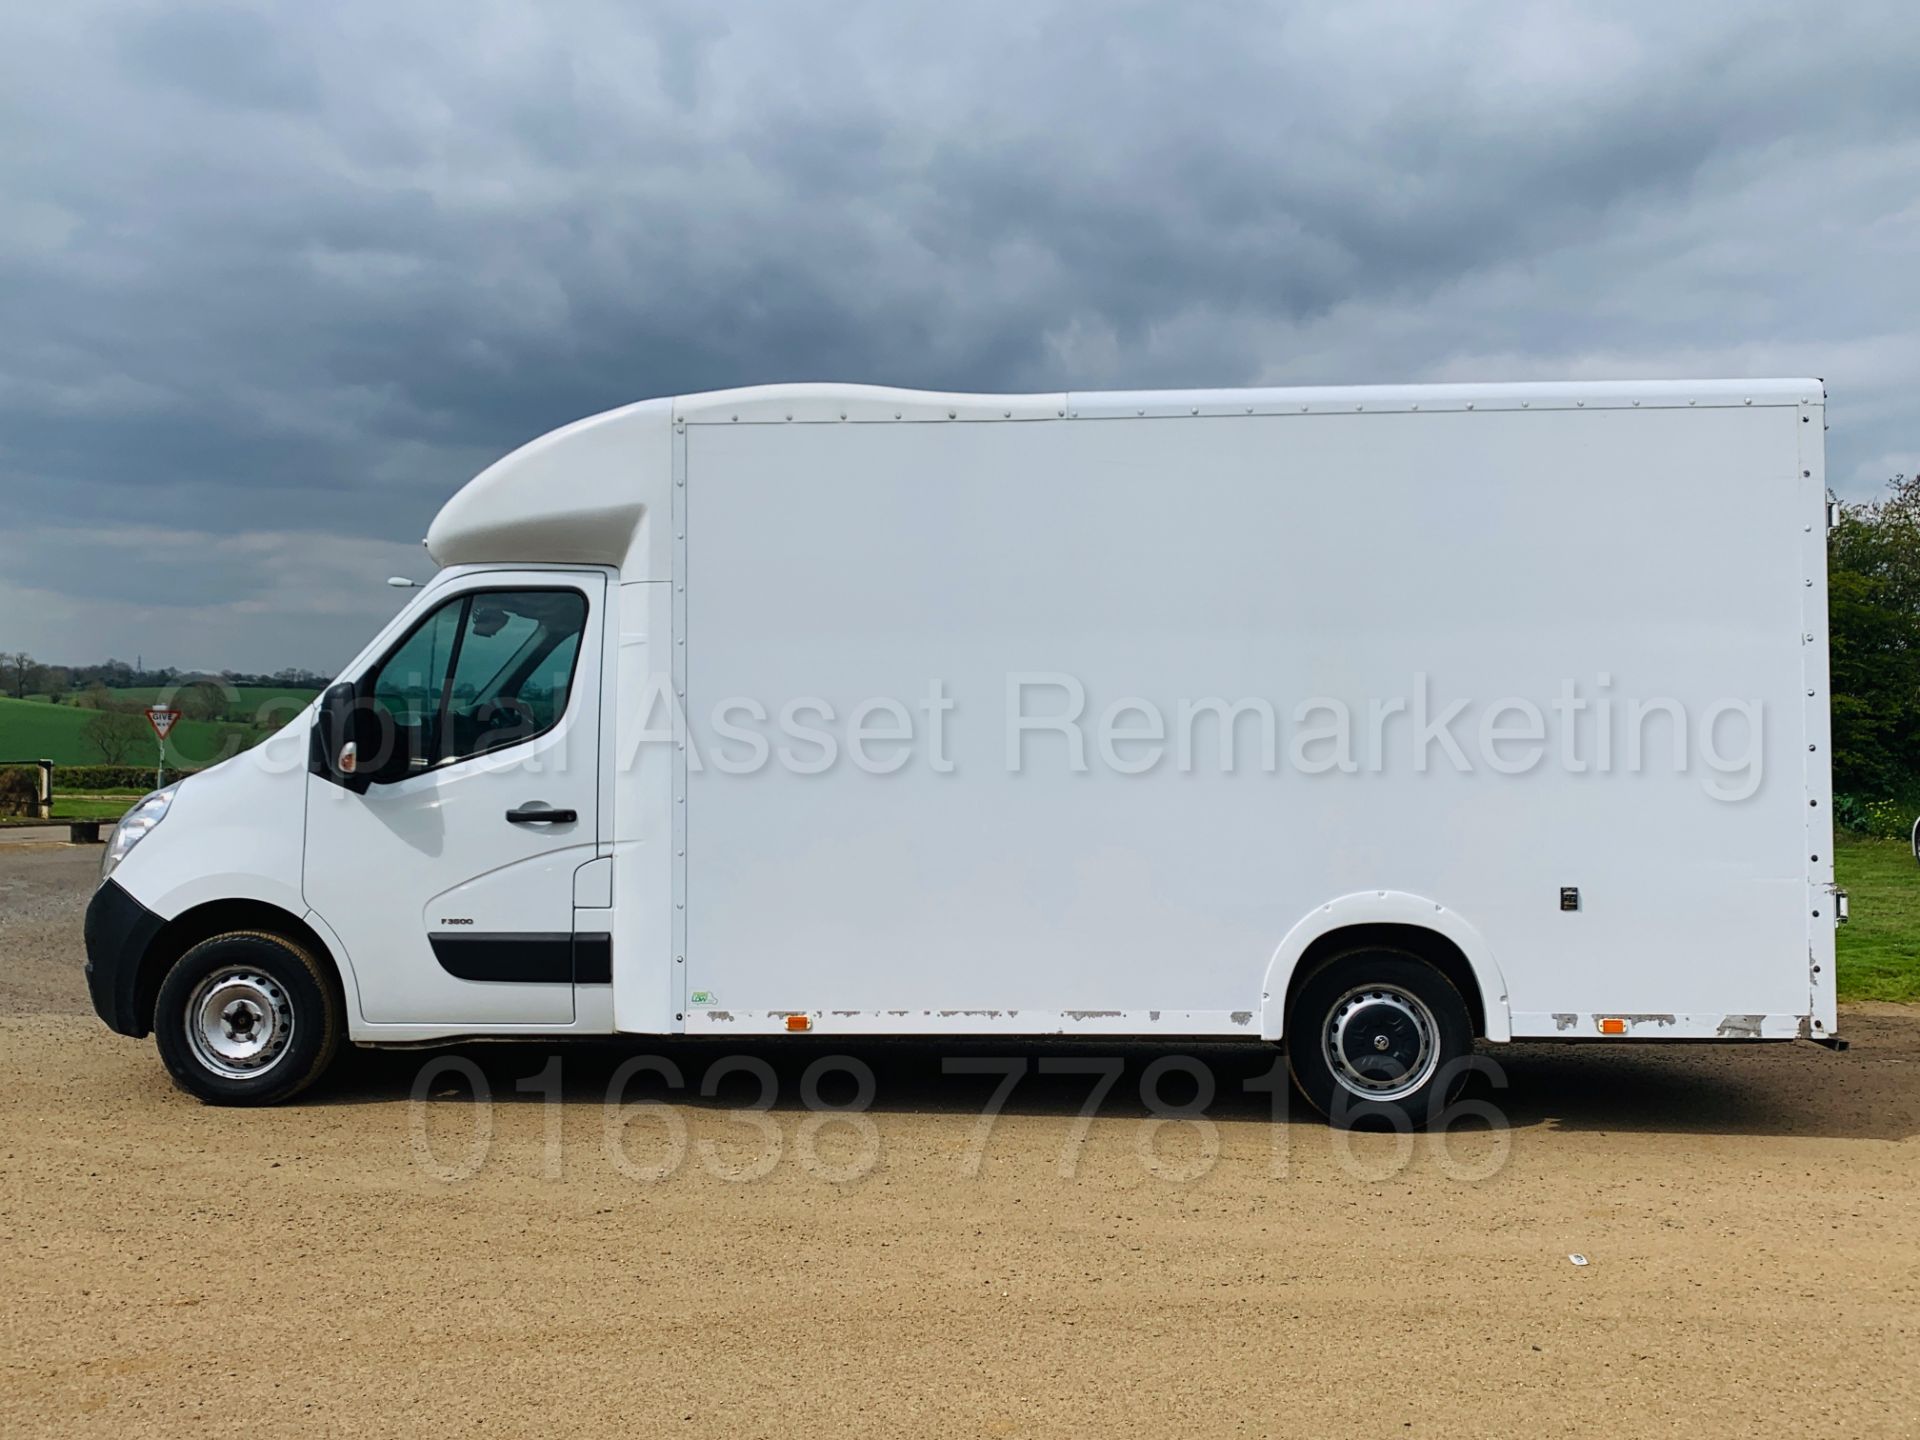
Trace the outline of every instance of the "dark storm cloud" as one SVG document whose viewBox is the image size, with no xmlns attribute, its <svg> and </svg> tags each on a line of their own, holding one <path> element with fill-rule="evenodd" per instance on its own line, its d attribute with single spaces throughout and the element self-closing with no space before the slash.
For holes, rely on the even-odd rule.
<svg viewBox="0 0 1920 1440">
<path fill-rule="evenodd" d="M 399 565 L 445 495 L 501 451 L 568 419 L 646 395 L 778 379 L 833 378 L 972 389 L 1727 373 L 1821 373 L 1831 383 L 1835 483 L 1856 493 L 1917 458 L 1913 175 L 1920 164 L 1920 23 L 1907 8 L 1611 6 L 680 6 L 107 4 L 19 9 L 0 54 L 0 483 L 10 518 L 0 549 L 0 641 L 80 657 L 139 647 L 186 661 L 335 663 L 392 597 L 355 588 Z M 286 587 L 292 577 L 330 593 L 322 615 Z M 206 655 L 177 643 L 189 615 L 196 641 L 248 652 Z"/>
</svg>

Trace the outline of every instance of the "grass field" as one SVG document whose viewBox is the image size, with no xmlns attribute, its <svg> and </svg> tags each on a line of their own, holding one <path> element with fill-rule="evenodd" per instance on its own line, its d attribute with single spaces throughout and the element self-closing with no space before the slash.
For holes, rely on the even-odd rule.
<svg viewBox="0 0 1920 1440">
<path fill-rule="evenodd" d="M 56 821 L 72 819 L 118 819 L 139 798 L 139 794 L 121 794 L 74 796 L 56 794 L 52 819 Z"/>
<path fill-rule="evenodd" d="M 84 737 L 85 726 L 96 711 L 66 704 L 0 698 L 0 759 L 15 760 L 50 759 L 59 765 L 104 764 L 104 757 Z M 182 720 L 177 723 L 167 739 L 168 767 L 200 767 L 233 752 L 228 737 L 240 734 L 243 748 L 265 733 L 220 722 Z M 152 764 L 156 757 L 156 744 L 142 717 L 140 738 L 132 744 L 122 763 L 138 765 Z"/>
<path fill-rule="evenodd" d="M 140 797 L 137 793 L 79 796 L 64 796 L 57 794 L 52 815 L 44 821 L 32 816 L 0 816 L 0 828 L 19 828 L 62 823 L 71 820 L 117 820 Z"/>
<path fill-rule="evenodd" d="M 1850 893 L 1851 920 L 1838 931 L 1838 988 L 1841 998 L 1920 1002 L 1920 868 L 1906 842 L 1893 840 L 1842 839 L 1835 852 L 1837 882 Z"/>
<path fill-rule="evenodd" d="M 315 690 L 274 686 L 237 686 L 221 692 L 229 708 L 231 718 L 251 721 L 265 714 L 270 723 L 282 723 L 314 697 Z M 188 686 L 176 685 L 164 687 L 133 687 L 112 689 L 108 693 L 121 704 L 142 707 L 158 703 L 164 698 L 174 699 Z"/>
</svg>

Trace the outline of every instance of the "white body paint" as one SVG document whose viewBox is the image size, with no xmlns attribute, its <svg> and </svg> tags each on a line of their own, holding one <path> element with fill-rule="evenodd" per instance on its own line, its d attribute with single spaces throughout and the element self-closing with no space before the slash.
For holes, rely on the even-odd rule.
<svg viewBox="0 0 1920 1440">
<path fill-rule="evenodd" d="M 1288 982 L 1308 947 L 1353 925 L 1409 925 L 1445 937 L 1470 966 L 1488 1039 L 1593 1037 L 1610 1016 L 1633 1038 L 1783 1038 L 1834 1033 L 1821 387 L 1811 380 L 966 397 L 836 386 L 777 387 L 646 402 L 556 431 L 498 462 L 446 504 L 427 540 L 443 571 L 343 674 L 357 677 L 430 607 L 461 589 L 573 574 L 592 610 L 565 721 L 546 737 L 356 796 L 305 773 L 306 715 L 256 753 L 191 781 L 115 879 L 163 917 L 227 896 L 265 901 L 308 919 L 342 970 L 356 1040 L 408 1042 L 469 1033 L 774 1033 L 802 1013 L 816 1032 L 1281 1036 Z M 611 934 L 610 987 L 457 980 L 436 964 L 426 939 L 450 908 L 488 929 Z M 1276 716 L 1276 765 L 1265 768 L 1255 714 L 1238 733 L 1242 764 L 1222 774 L 1216 721 L 1199 710 L 1181 763 L 1181 701 L 1269 701 Z M 1502 772 L 1535 744 L 1523 709 L 1477 728 L 1496 699 L 1530 699 L 1549 718 L 1567 680 L 1589 703 L 1567 714 L 1586 768 L 1559 763 L 1560 728 L 1525 773 Z M 1685 709 L 1693 765 L 1675 774 L 1665 712 L 1649 711 L 1639 773 L 1625 766 L 1624 703 L 1661 697 Z M 1698 764 L 1700 724 L 1727 701 L 1716 736 L 1761 717 L 1748 766 Z M 1460 697 L 1471 703 L 1451 731 L 1473 770 L 1409 736 Z M 534 799 L 580 811 L 574 826 L 511 828 L 495 813 Z M 1346 745 L 1310 712 L 1317 699 L 1349 706 Z M 1026 705 L 1019 770 L 1009 769 L 1007 710 Z M 1594 728 L 1603 698 L 1615 733 L 1604 771 Z M 837 763 L 817 774 L 813 730 L 832 736 Z M 729 773 L 756 746 L 772 758 L 754 774 Z"/>
</svg>

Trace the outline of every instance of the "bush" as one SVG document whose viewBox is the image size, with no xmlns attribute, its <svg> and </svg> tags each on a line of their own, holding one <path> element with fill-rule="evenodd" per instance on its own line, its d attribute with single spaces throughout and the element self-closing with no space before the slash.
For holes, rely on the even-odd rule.
<svg viewBox="0 0 1920 1440">
<path fill-rule="evenodd" d="M 1843 829 L 1856 834 L 1876 838 L 1907 839 L 1911 836 L 1915 815 L 1914 808 L 1891 800 L 1869 800 L 1857 795 L 1839 794 L 1834 797 L 1834 819 Z"/>
<path fill-rule="evenodd" d="M 55 765 L 53 783 L 56 797 L 63 794 L 89 794 L 121 789 L 151 790 L 155 773 L 153 765 Z M 169 766 L 167 772 L 170 780 L 193 772 Z"/>
<path fill-rule="evenodd" d="M 0 767 L 0 815 L 23 816 L 34 816 L 38 814 L 39 772 L 37 767 Z"/>
</svg>

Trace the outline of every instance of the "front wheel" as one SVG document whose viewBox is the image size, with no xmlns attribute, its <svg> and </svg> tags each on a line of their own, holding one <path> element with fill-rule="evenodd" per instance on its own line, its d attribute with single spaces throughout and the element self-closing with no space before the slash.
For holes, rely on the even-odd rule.
<svg viewBox="0 0 1920 1440">
<path fill-rule="evenodd" d="M 174 1082 L 206 1103 L 225 1105 L 268 1105 L 289 1099 L 317 1079 L 338 1052 L 342 1008 L 319 962 L 302 945 L 267 932 L 237 931 L 211 937 L 188 950 L 165 975 L 157 995 L 153 1029 L 160 1055 Z"/>
<path fill-rule="evenodd" d="M 1442 973 L 1410 952 L 1368 947 L 1337 955 L 1315 970 L 1300 987 L 1287 1016 L 1286 1042 L 1290 1072 L 1304 1097 L 1339 1127 L 1385 1123 L 1398 1128 L 1423 1128 L 1437 1119 L 1464 1084 L 1473 1036 L 1471 1016 L 1458 990 Z"/>
</svg>

